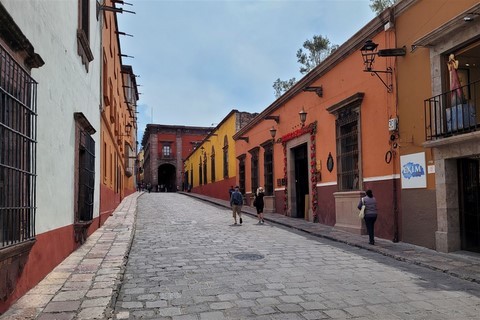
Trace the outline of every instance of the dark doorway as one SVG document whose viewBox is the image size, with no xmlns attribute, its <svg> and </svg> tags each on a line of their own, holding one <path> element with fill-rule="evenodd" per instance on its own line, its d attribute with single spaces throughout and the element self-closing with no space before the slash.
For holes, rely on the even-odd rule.
<svg viewBox="0 0 480 320">
<path fill-rule="evenodd" d="M 159 167 L 158 172 L 158 191 L 163 192 L 172 192 L 176 191 L 177 188 L 176 183 L 176 167 L 170 164 L 163 164 Z"/>
<path fill-rule="evenodd" d="M 461 243 L 462 249 L 467 251 L 480 252 L 480 167 L 478 159 L 458 159 L 459 195 L 460 223 Z"/>
<path fill-rule="evenodd" d="M 308 158 L 307 145 L 306 143 L 292 149 L 293 153 L 294 162 L 295 168 L 295 176 L 294 180 L 295 184 L 296 208 L 295 217 L 300 218 L 305 218 L 305 195 L 309 194 L 308 171 Z"/>
</svg>

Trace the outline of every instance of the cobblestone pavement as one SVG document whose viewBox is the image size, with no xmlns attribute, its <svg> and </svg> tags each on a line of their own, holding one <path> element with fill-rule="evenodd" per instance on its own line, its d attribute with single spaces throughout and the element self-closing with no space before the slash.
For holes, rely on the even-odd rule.
<svg viewBox="0 0 480 320">
<path fill-rule="evenodd" d="M 480 319 L 480 285 L 437 271 L 393 259 L 377 252 L 322 238 L 267 222 L 259 226 L 251 216 L 244 215 L 242 226 L 234 226 L 229 209 L 179 194 L 167 193 L 144 194 L 138 200 L 136 230 L 125 273 L 114 311 L 115 319 L 172 319 L 176 320 L 259 319 Z"/>
</svg>

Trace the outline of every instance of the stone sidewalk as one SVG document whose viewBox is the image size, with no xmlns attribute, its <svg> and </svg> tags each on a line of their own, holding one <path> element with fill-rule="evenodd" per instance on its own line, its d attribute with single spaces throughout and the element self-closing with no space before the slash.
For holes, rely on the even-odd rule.
<svg viewBox="0 0 480 320">
<path fill-rule="evenodd" d="M 10 308 L 0 319 L 17 320 L 35 319 L 42 320 L 100 319 L 108 319 L 111 315 L 111 307 L 117 295 L 122 279 L 134 233 L 137 199 L 142 194 L 137 192 L 125 198 L 101 228 L 95 231 L 80 248 L 75 251 L 69 256 L 50 273 L 36 286 L 14 304 Z"/>
<path fill-rule="evenodd" d="M 121 283 L 130 248 L 134 234 L 137 200 L 141 193 L 135 193 L 125 198 L 101 228 L 95 231 L 79 249 L 74 252 L 52 271 L 47 277 L 20 299 L 4 314 L 0 316 L 0 320 L 24 320 L 28 319 L 51 320 L 96 319 L 112 319 L 112 307 L 116 300 Z M 368 237 L 344 232 L 328 226 L 287 217 L 276 213 L 265 214 L 265 220 L 290 228 L 303 231 L 315 236 L 321 237 L 373 251 L 392 258 L 442 272 L 469 281 L 480 283 L 480 255 L 463 252 L 446 254 L 404 243 L 397 243 L 377 238 L 375 246 L 368 245 Z M 229 202 L 192 193 L 183 194 L 220 206 L 229 207 Z M 242 211 L 247 214 L 255 216 L 255 208 L 245 206 Z"/>
<path fill-rule="evenodd" d="M 368 244 L 368 236 L 357 235 L 317 223 L 313 223 L 300 219 L 291 218 L 277 213 L 264 213 L 265 220 L 291 228 L 303 231 L 315 236 L 321 237 L 344 243 L 371 251 L 402 261 L 410 263 L 448 274 L 455 277 L 474 282 L 480 283 L 480 254 L 463 251 L 448 254 L 401 242 L 395 243 L 384 239 L 376 238 L 374 246 Z M 207 201 L 214 204 L 226 207 L 230 207 L 229 202 L 224 200 L 209 197 L 193 193 L 183 193 L 186 195 Z M 256 216 L 256 211 L 254 207 L 244 206 L 241 211 L 250 215 Z"/>
</svg>

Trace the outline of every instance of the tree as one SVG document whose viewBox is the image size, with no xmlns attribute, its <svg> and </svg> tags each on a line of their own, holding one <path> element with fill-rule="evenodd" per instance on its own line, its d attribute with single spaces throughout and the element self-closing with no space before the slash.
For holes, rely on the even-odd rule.
<svg viewBox="0 0 480 320">
<path fill-rule="evenodd" d="M 273 87 L 275 91 L 275 96 L 276 98 L 280 97 L 283 93 L 287 91 L 296 83 L 296 79 L 295 78 L 291 78 L 291 79 L 285 81 L 280 79 L 281 78 L 276 78 L 278 79 L 274 82 Z"/>
<path fill-rule="evenodd" d="M 379 14 L 387 8 L 391 6 L 395 3 L 395 0 L 370 0 L 371 4 L 370 3 L 370 7 L 377 15 Z"/>
<path fill-rule="evenodd" d="M 320 36 L 313 36 L 313 39 L 307 39 L 303 44 L 303 49 L 301 48 L 296 52 L 297 60 L 301 65 L 299 70 L 301 74 L 306 74 L 312 70 L 334 51 L 338 48 L 338 45 L 332 45 L 327 37 Z M 275 92 L 275 97 L 278 98 L 296 83 L 296 79 L 292 78 L 286 81 L 278 78 L 273 85 Z"/>
</svg>

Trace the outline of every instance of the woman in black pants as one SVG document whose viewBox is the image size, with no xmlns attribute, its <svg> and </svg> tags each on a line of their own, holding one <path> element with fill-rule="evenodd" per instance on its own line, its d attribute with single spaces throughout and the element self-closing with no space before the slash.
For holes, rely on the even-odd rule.
<svg viewBox="0 0 480 320">
<path fill-rule="evenodd" d="M 358 209 L 361 209 L 362 205 L 365 204 L 365 214 L 364 218 L 367 230 L 369 237 L 369 244 L 374 245 L 374 225 L 377 218 L 377 202 L 373 194 L 372 190 L 366 190 L 366 197 L 361 199 L 358 205 Z"/>
</svg>

